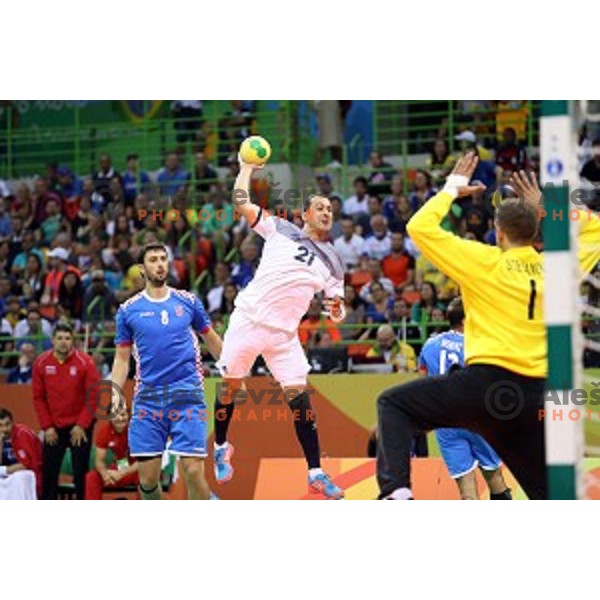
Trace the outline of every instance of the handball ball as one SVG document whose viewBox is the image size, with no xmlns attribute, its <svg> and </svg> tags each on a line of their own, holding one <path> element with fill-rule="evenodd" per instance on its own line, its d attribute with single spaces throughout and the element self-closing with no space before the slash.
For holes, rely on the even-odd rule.
<svg viewBox="0 0 600 600">
<path fill-rule="evenodd" d="M 241 144 L 239 153 L 242 160 L 245 163 L 257 165 L 263 165 L 268 161 L 271 155 L 271 148 L 267 140 L 259 136 L 252 136 L 245 139 Z"/>
</svg>

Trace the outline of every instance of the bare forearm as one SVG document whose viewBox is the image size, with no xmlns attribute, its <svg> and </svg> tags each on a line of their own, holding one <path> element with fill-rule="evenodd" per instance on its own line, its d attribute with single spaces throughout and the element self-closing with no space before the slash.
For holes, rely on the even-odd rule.
<svg viewBox="0 0 600 600">
<path fill-rule="evenodd" d="M 111 375 L 111 381 L 122 390 L 125 384 L 129 370 L 129 361 L 118 357 L 115 358 Z"/>
<path fill-rule="evenodd" d="M 21 463 L 17 463 L 7 467 L 7 474 L 9 475 L 22 470 L 24 470 L 27 468 Z"/>
<path fill-rule="evenodd" d="M 249 223 L 253 223 L 260 208 L 251 202 L 250 188 L 250 184 L 253 172 L 252 168 L 247 165 L 242 164 L 238 175 L 236 179 L 232 195 L 232 201 L 235 211 L 242 215 Z"/>
</svg>

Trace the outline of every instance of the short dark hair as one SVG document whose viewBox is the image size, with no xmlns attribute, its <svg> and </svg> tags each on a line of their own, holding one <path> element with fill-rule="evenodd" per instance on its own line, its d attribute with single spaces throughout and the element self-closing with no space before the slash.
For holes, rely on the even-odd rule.
<svg viewBox="0 0 600 600">
<path fill-rule="evenodd" d="M 358 176 L 354 179 L 353 184 L 361 183 L 366 187 L 368 187 L 368 180 L 363 176 Z"/>
<path fill-rule="evenodd" d="M 12 414 L 8 409 L 0 407 L 0 420 L 3 420 L 7 418 L 13 421 L 13 416 Z"/>
<path fill-rule="evenodd" d="M 59 332 L 68 333 L 71 335 L 75 334 L 74 333 L 73 326 L 66 322 L 60 322 L 58 323 L 57 323 L 53 331 L 53 337 L 55 337 Z"/>
<path fill-rule="evenodd" d="M 138 255 L 138 264 L 143 265 L 144 263 L 145 257 L 148 252 L 155 251 L 164 251 L 168 257 L 168 252 L 166 247 L 163 243 L 154 241 L 146 244 L 143 246 Z"/>
<path fill-rule="evenodd" d="M 307 212 L 310 208 L 314 199 L 317 198 L 321 198 L 331 201 L 328 197 L 321 194 L 310 194 L 303 200 L 303 204 L 302 209 L 303 212 Z"/>
<path fill-rule="evenodd" d="M 136 160 L 139 159 L 139 155 L 135 153 L 132 153 L 127 155 L 126 159 L 127 163 L 129 160 L 136 159 Z"/>
<path fill-rule="evenodd" d="M 504 231 L 511 242 L 525 244 L 531 244 L 534 240 L 538 232 L 539 224 L 538 208 L 519 198 L 507 198 L 500 203 L 496 210 L 496 224 Z"/>
<path fill-rule="evenodd" d="M 451 301 L 448 306 L 447 311 L 447 316 L 451 327 L 455 327 L 461 325 L 465 318 L 464 308 L 462 299 L 459 295 Z"/>
<path fill-rule="evenodd" d="M 598 137 L 594 139 L 592 143 L 592 146 L 600 146 L 600 137 Z"/>
</svg>

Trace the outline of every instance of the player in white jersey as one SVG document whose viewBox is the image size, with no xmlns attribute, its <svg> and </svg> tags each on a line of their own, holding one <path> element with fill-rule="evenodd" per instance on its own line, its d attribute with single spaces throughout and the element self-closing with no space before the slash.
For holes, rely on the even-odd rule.
<svg viewBox="0 0 600 600">
<path fill-rule="evenodd" d="M 281 216 L 272 216 L 250 201 L 250 182 L 254 170 L 261 167 L 240 162 L 240 172 L 236 180 L 233 198 L 235 208 L 265 241 L 261 261 L 253 279 L 237 297 L 234 310 L 224 337 L 222 353 L 218 365 L 224 380 L 222 393 L 215 406 L 215 477 L 220 484 L 229 481 L 234 473 L 230 462 L 234 447 L 227 441 L 227 431 L 234 409 L 233 396 L 243 385 L 243 378 L 249 374 L 256 357 L 262 355 L 268 368 L 283 389 L 283 395 L 293 412 L 295 429 L 307 461 L 309 490 L 336 499 L 343 498 L 343 492 L 321 468 L 319 442 L 315 414 L 305 388 L 310 367 L 298 337 L 298 326 L 315 293 L 325 292 L 324 304 L 332 320 L 339 323 L 345 316 L 343 303 L 344 287 L 343 265 L 332 244 L 327 241 L 333 221 L 330 201 L 321 195 L 308 198 L 303 214 L 305 226 L 301 229 Z"/>
</svg>

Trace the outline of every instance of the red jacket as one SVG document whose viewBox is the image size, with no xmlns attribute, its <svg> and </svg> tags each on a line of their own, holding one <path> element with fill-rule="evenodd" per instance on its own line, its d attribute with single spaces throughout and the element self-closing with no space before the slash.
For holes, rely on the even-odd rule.
<svg viewBox="0 0 600 600">
<path fill-rule="evenodd" d="M 49 350 L 40 355 L 34 362 L 32 370 L 33 403 L 42 429 L 71 427 L 75 425 L 79 425 L 86 429 L 90 427 L 95 419 L 94 402 L 90 400 L 86 406 L 86 397 L 92 399 L 98 395 L 92 393 L 100 377 L 95 364 L 90 356 L 78 350 L 73 350 L 62 364 L 54 354 L 53 350 Z"/>
<path fill-rule="evenodd" d="M 31 470 L 35 473 L 38 499 L 42 494 L 42 443 L 33 430 L 26 425 L 22 424 L 14 424 L 12 428 L 11 441 L 12 449 L 18 462 L 24 465 L 27 469 Z"/>
</svg>

